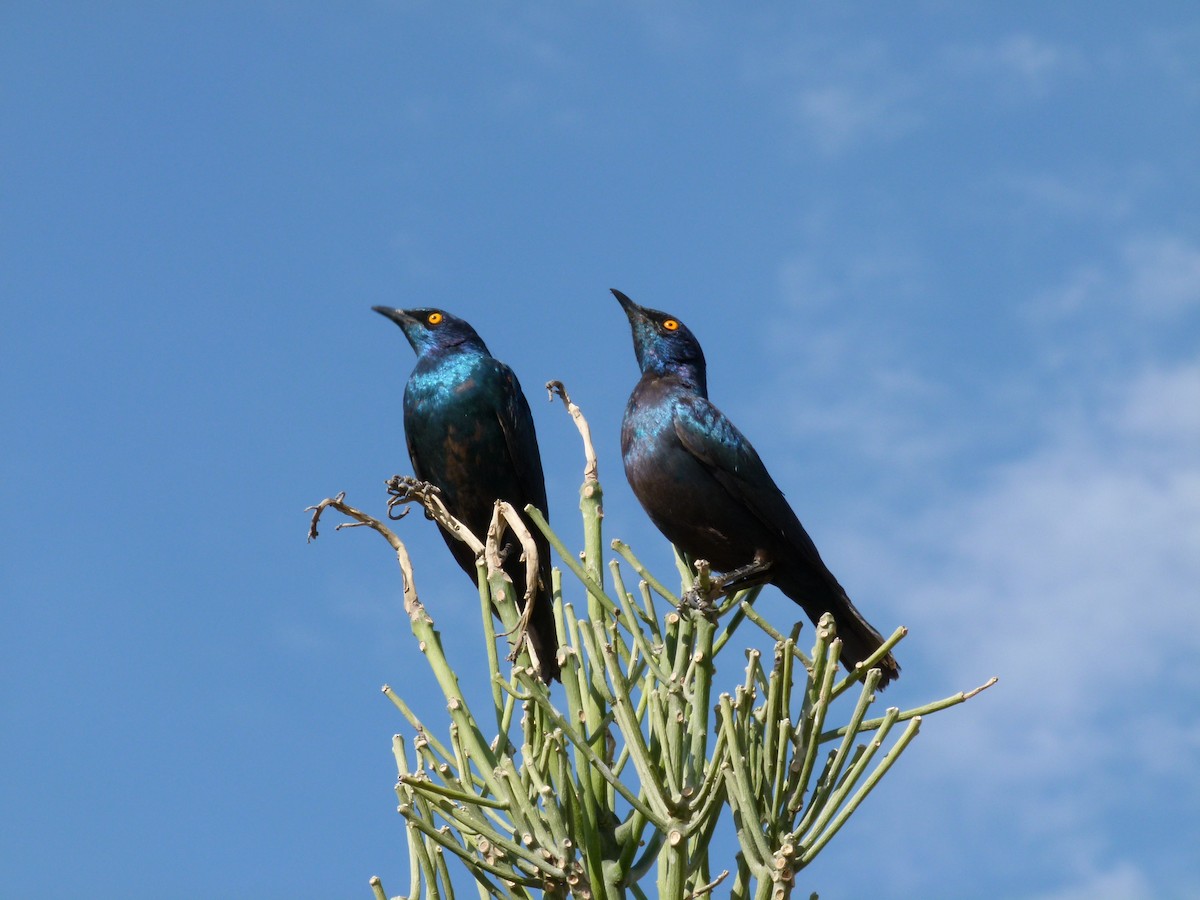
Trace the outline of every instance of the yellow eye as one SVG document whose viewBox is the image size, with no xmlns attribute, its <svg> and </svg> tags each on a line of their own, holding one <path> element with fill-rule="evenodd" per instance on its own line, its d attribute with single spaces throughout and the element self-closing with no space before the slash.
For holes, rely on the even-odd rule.
<svg viewBox="0 0 1200 900">
<path fill-rule="evenodd" d="M 433 325 L 437 325 L 442 321 L 443 317 L 442 313 L 438 312 L 431 312 L 427 317 L 428 324 Z"/>
<path fill-rule="evenodd" d="M 669 318 L 662 322 L 662 327 L 668 331 L 676 331 L 680 326 L 677 320 Z"/>
</svg>

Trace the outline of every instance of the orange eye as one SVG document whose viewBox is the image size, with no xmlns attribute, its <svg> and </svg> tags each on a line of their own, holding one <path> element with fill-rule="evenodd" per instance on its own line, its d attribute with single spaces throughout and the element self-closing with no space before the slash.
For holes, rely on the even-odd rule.
<svg viewBox="0 0 1200 900">
<path fill-rule="evenodd" d="M 432 312 L 427 317 L 428 324 L 433 325 L 437 325 L 442 321 L 443 317 L 442 313 L 438 312 Z"/>
<path fill-rule="evenodd" d="M 677 320 L 669 318 L 662 322 L 662 327 L 668 331 L 676 331 L 680 326 Z"/>
</svg>

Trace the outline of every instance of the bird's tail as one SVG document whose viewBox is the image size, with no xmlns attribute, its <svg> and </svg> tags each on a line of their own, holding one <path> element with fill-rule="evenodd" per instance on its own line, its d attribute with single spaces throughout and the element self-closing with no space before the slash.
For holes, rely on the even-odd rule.
<svg viewBox="0 0 1200 900">
<path fill-rule="evenodd" d="M 541 678 L 546 685 L 555 680 L 561 681 L 560 668 L 557 658 L 558 645 L 551 589 L 551 575 L 550 548 L 548 542 L 530 526 L 530 531 L 535 534 L 539 560 L 538 585 L 532 600 L 534 606 L 529 618 L 526 635 L 533 653 L 537 658 Z M 503 549 L 505 560 L 503 568 L 514 586 L 519 607 L 523 612 L 526 589 L 526 566 L 519 544 L 514 540 L 506 543 Z M 456 541 L 450 548 L 466 546 Z M 471 567 L 474 572 L 474 558 L 470 557 Z"/>
<path fill-rule="evenodd" d="M 772 580 L 783 592 L 801 606 L 814 624 L 818 623 L 822 614 L 829 612 L 835 620 L 837 637 L 843 642 L 839 660 L 851 671 L 877 651 L 883 643 L 883 637 L 859 612 L 839 583 L 830 575 L 831 583 L 803 577 L 785 578 L 777 577 Z M 881 669 L 881 677 L 878 686 L 881 690 L 900 675 L 900 668 L 891 652 L 873 665 Z"/>
<path fill-rule="evenodd" d="M 542 574 L 542 586 L 533 599 L 534 605 L 527 634 L 531 647 L 539 662 L 541 679 L 547 684 L 555 680 L 561 681 L 560 667 L 557 658 L 558 642 L 550 589 L 549 566 Z"/>
<path fill-rule="evenodd" d="M 883 642 L 881 635 L 866 621 L 847 598 L 844 609 L 834 613 L 838 636 L 843 642 L 840 658 L 848 669 L 853 669 L 857 663 L 864 661 L 879 649 Z M 878 686 L 881 690 L 900 675 L 900 667 L 890 652 L 873 666 L 881 669 L 881 676 Z"/>
</svg>

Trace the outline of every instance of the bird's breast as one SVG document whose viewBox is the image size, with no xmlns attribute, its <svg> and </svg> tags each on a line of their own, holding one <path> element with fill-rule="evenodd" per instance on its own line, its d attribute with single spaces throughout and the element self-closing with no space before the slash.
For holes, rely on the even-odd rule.
<svg viewBox="0 0 1200 900">
<path fill-rule="evenodd" d="M 673 544 L 693 556 L 707 558 L 717 571 L 727 571 L 754 560 L 762 548 L 760 528 L 740 498 L 733 495 L 717 480 L 710 466 L 696 456 L 680 438 L 675 419 L 694 415 L 695 404 L 668 385 L 650 382 L 638 386 L 627 407 L 622 428 L 622 453 L 627 477 L 634 494 L 657 527 Z"/>
<path fill-rule="evenodd" d="M 673 416 L 673 408 L 668 404 L 649 404 L 641 401 L 636 396 L 631 399 L 624 416 L 622 431 L 622 450 L 627 466 L 632 458 L 635 462 L 643 458 L 654 456 L 666 438 L 674 433 Z"/>
<path fill-rule="evenodd" d="M 658 507 L 672 503 L 672 495 L 693 485 L 703 476 L 700 465 L 680 442 L 675 430 L 676 405 L 670 396 L 657 396 L 644 392 L 634 394 L 626 410 L 622 430 L 622 455 L 627 477 L 635 493 L 653 517 Z"/>
</svg>

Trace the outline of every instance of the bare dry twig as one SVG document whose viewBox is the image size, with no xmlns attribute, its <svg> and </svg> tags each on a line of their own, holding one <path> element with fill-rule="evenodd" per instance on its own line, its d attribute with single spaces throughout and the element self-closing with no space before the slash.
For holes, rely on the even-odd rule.
<svg viewBox="0 0 1200 900">
<path fill-rule="evenodd" d="M 355 521 L 348 523 L 339 523 L 334 530 L 350 527 L 367 526 L 385 538 L 395 551 L 404 581 L 403 591 L 405 612 L 411 617 L 424 612 L 416 591 L 412 564 L 406 547 L 396 534 L 380 521 L 345 502 L 345 492 L 340 492 L 335 497 L 325 499 L 316 505 L 305 509 L 313 512 L 307 539 L 310 543 L 318 537 L 318 522 L 325 509 L 332 508 Z"/>
<path fill-rule="evenodd" d="M 436 486 L 409 476 L 394 476 L 387 481 L 389 519 L 398 520 L 408 514 L 408 508 L 397 513 L 396 509 L 410 503 L 418 503 L 424 508 L 426 515 L 452 536 L 468 545 L 477 558 L 482 558 L 487 566 L 489 579 L 497 574 L 511 585 L 511 580 L 503 569 L 504 553 L 501 549 L 505 530 L 510 528 L 521 544 L 526 568 L 526 591 L 517 635 L 513 642 L 512 662 L 524 642 L 537 666 L 542 665 L 531 642 L 527 640 L 527 631 L 532 612 L 539 571 L 539 556 L 532 535 L 514 507 L 505 501 L 497 501 L 485 540 L 481 541 L 466 525 L 452 515 L 441 498 L 441 490 Z"/>
<path fill-rule="evenodd" d="M 545 383 L 551 402 L 556 395 L 561 398 L 580 432 L 584 445 L 586 465 L 584 475 L 585 483 L 593 483 L 598 481 L 598 463 L 591 436 L 590 428 L 579 407 L 571 401 L 563 382 L 555 380 Z"/>
<path fill-rule="evenodd" d="M 537 668 L 541 670 L 542 664 L 533 642 L 526 639 L 534 608 L 534 599 L 539 581 L 540 562 L 537 548 L 531 533 L 515 508 L 508 501 L 497 500 L 487 536 L 486 559 L 490 578 L 494 574 L 503 575 L 506 581 L 511 581 L 502 568 L 504 560 L 500 547 L 506 527 L 512 530 L 522 546 L 522 556 L 526 570 L 526 587 L 519 624 L 517 628 L 518 634 L 509 657 L 510 662 L 515 660 L 521 646 L 525 644 Z"/>
</svg>

